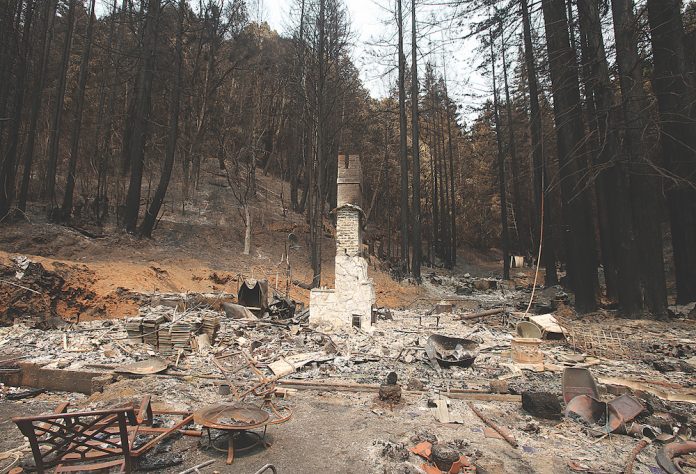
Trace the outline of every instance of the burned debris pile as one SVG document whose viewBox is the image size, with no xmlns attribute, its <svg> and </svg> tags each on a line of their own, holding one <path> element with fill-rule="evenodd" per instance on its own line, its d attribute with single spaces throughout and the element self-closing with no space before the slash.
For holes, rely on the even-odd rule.
<svg viewBox="0 0 696 474">
<path fill-rule="evenodd" d="M 56 272 L 47 270 L 41 263 L 31 261 L 23 257 L 13 258 L 13 265 L 9 266 L 0 264 L 0 325 L 11 326 L 17 319 L 27 326 L 42 329 L 54 328 L 64 323 L 60 315 L 78 314 L 87 310 L 94 294 L 83 288 L 75 288 L 67 285 L 65 279 Z"/>
<path fill-rule="evenodd" d="M 193 415 L 192 420 L 175 430 L 200 435 L 189 453 L 224 453 L 219 462 L 234 462 L 249 443 L 264 452 L 264 428 L 278 441 L 265 457 L 272 462 L 289 446 L 282 441 L 293 425 L 293 412 L 306 409 L 329 395 L 354 410 L 364 407 L 365 426 L 399 426 L 397 433 L 426 429 L 417 436 L 374 434 L 369 456 L 376 472 L 497 472 L 514 471 L 543 453 L 564 458 L 562 471 L 643 472 L 658 468 L 671 469 L 672 459 L 689 452 L 690 433 L 696 430 L 695 330 L 688 320 L 665 322 L 626 321 L 604 314 L 600 333 L 589 319 L 580 320 L 567 311 L 562 299 L 553 298 L 553 314 L 545 304 L 535 313 L 520 312 L 528 295 L 525 284 L 475 291 L 465 299 L 453 297 L 442 304 L 451 284 L 443 279 L 433 287 L 434 299 L 405 309 L 377 309 L 371 330 L 351 326 L 329 333 L 308 318 L 309 313 L 262 282 L 243 282 L 251 294 L 241 298 L 166 294 L 142 296 L 139 317 L 122 320 L 88 321 L 45 330 L 27 326 L 18 318 L 13 326 L 0 329 L 0 372 L 8 397 L 56 397 L 45 389 L 56 390 L 60 371 L 89 377 L 88 383 L 71 387 L 88 395 L 78 408 L 83 411 L 112 409 L 127 400 L 148 395 L 159 408 Z M 133 463 L 166 462 L 167 456 L 154 449 Z M 55 379 L 31 392 L 17 385 L 41 385 L 42 373 Z M 186 467 L 206 460 L 191 454 L 182 457 Z M 577 341 L 585 332 L 589 336 L 584 346 Z M 520 452 L 510 459 L 505 450 Z M 168 442 L 186 443 L 187 437 Z"/>
</svg>

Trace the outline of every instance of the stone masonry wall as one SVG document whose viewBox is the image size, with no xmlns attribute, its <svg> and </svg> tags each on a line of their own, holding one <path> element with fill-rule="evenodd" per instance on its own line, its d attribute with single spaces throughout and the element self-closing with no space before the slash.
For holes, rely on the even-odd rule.
<svg viewBox="0 0 696 474">
<path fill-rule="evenodd" d="M 350 207 L 343 207 L 337 210 L 336 235 L 337 255 L 344 255 L 355 256 L 360 254 L 361 250 L 360 210 Z"/>
</svg>

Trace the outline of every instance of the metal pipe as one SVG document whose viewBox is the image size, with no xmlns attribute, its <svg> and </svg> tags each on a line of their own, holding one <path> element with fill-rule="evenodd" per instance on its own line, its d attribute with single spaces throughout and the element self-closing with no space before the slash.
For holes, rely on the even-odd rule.
<svg viewBox="0 0 696 474">
<path fill-rule="evenodd" d="M 199 468 L 205 467 L 215 462 L 215 459 L 212 459 L 199 464 L 181 472 L 178 474 L 189 474 L 195 472 L 197 473 Z"/>
<path fill-rule="evenodd" d="M 268 470 L 269 469 L 275 474 L 277 474 L 277 470 L 275 466 L 271 464 L 267 464 L 262 467 L 262 468 L 255 472 L 255 474 L 260 474 Z"/>
</svg>

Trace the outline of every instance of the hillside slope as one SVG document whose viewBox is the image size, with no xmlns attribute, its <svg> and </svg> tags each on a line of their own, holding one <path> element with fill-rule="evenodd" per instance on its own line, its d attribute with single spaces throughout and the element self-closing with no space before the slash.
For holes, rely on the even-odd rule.
<svg viewBox="0 0 696 474">
<path fill-rule="evenodd" d="M 238 279 L 243 277 L 266 278 L 283 293 L 286 287 L 286 267 L 282 260 L 289 232 L 297 235 L 297 242 L 290 251 L 291 281 L 311 282 L 307 228 L 302 215 L 283 211 L 283 196 L 289 196 L 288 184 L 271 177 L 258 177 L 259 188 L 252 212 L 253 229 L 251 255 L 243 255 L 244 226 L 239 207 L 229 189 L 219 182 L 202 183 L 194 199 L 188 202 L 184 214 L 179 206 L 168 203 L 152 239 L 138 239 L 121 231 L 112 223 L 105 227 L 96 238 L 88 237 L 74 228 L 47 223 L 42 209 L 35 209 L 29 215 L 30 222 L 4 224 L 0 236 L 0 264 L 9 265 L 11 256 L 23 255 L 44 265 L 47 270 L 59 272 L 69 286 L 87 290 L 88 300 L 81 306 L 96 308 L 82 317 L 125 317 L 137 313 L 137 305 L 122 295 L 128 292 L 236 292 Z M 393 281 L 388 275 L 371 264 L 370 273 L 375 282 L 378 305 L 392 307 L 404 306 L 423 295 L 422 288 Z M 323 285 L 333 286 L 333 258 L 335 246 L 333 238 L 326 236 L 323 245 Z M 307 304 L 310 292 L 290 283 L 290 297 Z M 62 314 L 71 318 L 78 309 Z"/>
</svg>

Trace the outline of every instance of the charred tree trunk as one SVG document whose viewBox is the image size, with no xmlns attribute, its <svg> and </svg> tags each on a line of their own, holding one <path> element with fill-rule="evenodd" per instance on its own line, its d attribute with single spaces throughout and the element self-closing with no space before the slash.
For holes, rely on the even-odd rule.
<svg viewBox="0 0 696 474">
<path fill-rule="evenodd" d="M 187 6 L 184 0 L 180 0 L 179 7 L 179 21 L 175 46 L 176 72 L 172 97 L 169 107 L 169 122 L 165 158 L 158 185 L 153 199 L 144 217 L 139 229 L 140 236 L 151 237 L 156 221 L 165 198 L 173 167 L 176 151 L 178 136 L 178 127 L 180 106 L 181 86 L 183 70 L 183 40 L 184 18 Z"/>
<path fill-rule="evenodd" d="M 696 114 L 693 70 L 688 65 L 686 46 L 687 42 L 682 21 L 680 0 L 648 0 L 647 4 L 653 53 L 654 73 L 652 80 L 660 115 L 660 137 L 664 164 L 678 179 L 667 184 L 667 204 L 669 209 L 677 291 L 677 304 L 684 304 L 696 300 L 696 189 Z"/>
<path fill-rule="evenodd" d="M 493 36 L 491 33 L 490 40 L 490 45 L 492 72 L 493 98 L 494 117 L 496 132 L 496 139 L 498 154 L 498 179 L 500 199 L 501 235 L 501 244 L 503 255 L 503 280 L 510 280 L 509 231 L 508 227 L 507 214 L 506 182 L 505 179 L 505 160 L 503 151 L 501 130 L 500 129 L 500 120 L 498 108 L 498 97 L 495 66 L 496 60 L 493 47 Z"/>
<path fill-rule="evenodd" d="M 402 272 L 407 273 L 409 269 L 409 187 L 407 144 L 407 126 L 406 103 L 405 78 L 406 59 L 404 52 L 403 25 L 402 0 L 397 0 L 398 51 L 398 78 L 399 100 L 399 129 L 400 159 L 400 206 L 401 260 Z"/>
<path fill-rule="evenodd" d="M 543 241 L 534 243 L 534 252 L 541 244 L 542 248 L 541 258 L 545 269 L 545 286 L 552 286 L 558 283 L 556 268 L 556 261 L 551 230 L 551 215 L 545 176 L 547 167 L 542 144 L 542 126 L 538 87 L 531 31 L 531 22 L 527 0 L 520 0 L 522 13 L 525 61 L 530 102 L 530 128 L 532 151 L 534 200 L 535 215 L 534 224 L 535 230 L 534 235 L 539 236 L 543 234 Z M 543 207 L 542 201 L 547 201 Z M 540 224 L 543 219 L 543 229 Z"/>
<path fill-rule="evenodd" d="M 631 170 L 630 187 L 638 251 L 642 261 L 640 266 L 644 303 L 655 318 L 666 318 L 667 310 L 666 285 L 664 272 L 662 235 L 660 227 L 661 222 L 658 206 L 658 181 L 655 177 L 643 140 L 647 124 L 644 118 L 648 107 L 638 50 L 638 30 L 633 8 L 633 0 L 612 0 L 612 8 L 616 46 L 616 52 L 622 98 L 625 132 L 624 150 Z"/>
<path fill-rule="evenodd" d="M 445 79 L 445 95 L 446 109 L 447 131 L 449 171 L 451 204 L 450 215 L 450 226 L 451 266 L 454 267 L 457 262 L 457 248 L 458 244 L 457 240 L 456 221 L 456 206 L 455 183 L 454 162 L 452 140 L 452 135 L 450 111 L 450 103 Z"/>
<path fill-rule="evenodd" d="M 412 188 L 412 235 L 411 239 L 412 249 L 412 275 L 417 282 L 421 281 L 421 233 L 420 186 L 420 155 L 419 132 L 419 99 L 417 43 L 416 2 L 412 0 L 411 4 L 412 8 L 411 14 L 412 26 L 412 67 L 411 71 L 412 75 L 411 87 L 412 115 L 412 171 L 413 175 Z"/>
<path fill-rule="evenodd" d="M 95 0 L 91 0 L 89 12 L 89 17 L 83 54 L 81 59 L 79 75 L 79 80 L 76 93 L 76 107 L 73 122 L 69 165 L 65 193 L 61 213 L 61 220 L 69 220 L 72 213 L 76 168 L 79 151 L 79 146 L 84 106 L 85 91 L 87 83 L 88 76 L 93 34 Z"/>
<path fill-rule="evenodd" d="M 132 113 L 127 122 L 132 130 L 128 149 L 131 174 L 125 205 L 124 226 L 127 232 L 135 233 L 139 213 L 145 149 L 150 111 L 151 95 L 156 58 L 156 47 L 160 9 L 160 0 L 149 0 L 143 31 L 142 63 L 139 70 L 134 98 L 135 103 L 131 109 Z"/>
<path fill-rule="evenodd" d="M 554 101 L 554 109 L 561 180 L 561 188 L 563 211 L 569 226 L 567 230 L 567 256 L 570 281 L 576 297 L 576 309 L 582 313 L 596 310 L 597 268 L 593 224 L 586 180 L 582 178 L 586 172 L 583 123 L 582 124 L 576 55 L 570 44 L 564 0 L 542 0 L 542 6 L 545 22 L 550 71 Z"/>
<path fill-rule="evenodd" d="M 12 116 L 12 124 L 8 149 L 0 165 L 0 221 L 4 219 L 10 211 L 15 195 L 15 180 L 17 168 L 17 160 L 22 122 L 22 114 L 24 106 L 24 100 L 26 85 L 26 77 L 28 68 L 32 20 L 34 13 L 35 5 L 33 0 L 29 0 L 26 4 L 25 8 L 20 47 L 18 51 L 19 55 L 14 92 L 15 96 L 14 110 Z"/>
<path fill-rule="evenodd" d="M 578 0 L 579 19 L 582 33 L 584 37 L 583 54 L 588 71 L 586 89 L 590 91 L 588 99 L 592 106 L 594 132 L 597 137 L 597 154 L 594 162 L 600 170 L 597 180 L 598 208 L 602 211 L 607 222 L 601 223 L 602 253 L 604 258 L 608 297 L 610 292 L 610 277 L 614 274 L 616 291 L 621 312 L 628 315 L 638 312 L 642 306 L 641 298 L 639 262 L 634 236 L 629 188 L 629 176 L 625 163 L 619 158 L 619 143 L 615 119 L 612 113 L 614 98 L 606 55 L 597 0 Z"/>
<path fill-rule="evenodd" d="M 504 85 L 505 93 L 508 136 L 508 148 L 510 159 L 510 164 L 513 195 L 514 200 L 513 207 L 517 221 L 518 229 L 518 246 L 517 250 L 527 252 L 531 249 L 527 237 L 530 233 L 524 230 L 526 226 L 522 226 L 523 232 L 519 233 L 520 219 L 523 215 L 522 210 L 522 193 L 520 185 L 520 171 L 514 132 L 512 108 L 511 97 L 509 89 L 508 74 L 508 66 L 506 58 L 506 47 L 504 35 L 501 35 L 502 44 L 501 47 Z"/>
<path fill-rule="evenodd" d="M 33 94 L 30 121 L 24 154 L 22 178 L 18 203 L 18 207 L 22 212 L 26 212 L 26 205 L 34 156 L 34 150 L 36 139 L 38 122 L 43 98 L 43 92 L 52 40 L 57 0 L 45 1 L 44 19 L 41 46 L 41 57 L 39 62 L 38 75 L 36 79 L 32 94 Z"/>
<path fill-rule="evenodd" d="M 48 157 L 47 174 L 45 186 L 45 197 L 49 199 L 50 213 L 56 207 L 55 191 L 57 170 L 62 117 L 66 85 L 66 79 L 69 64 L 70 52 L 74 27 L 75 4 L 76 0 L 69 0 L 69 6 L 67 18 L 66 32 L 64 40 L 60 72 L 56 85 L 54 109 L 48 144 Z"/>
</svg>

